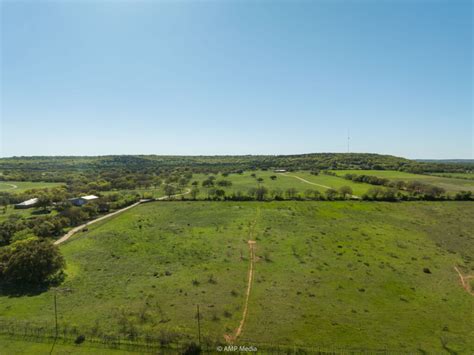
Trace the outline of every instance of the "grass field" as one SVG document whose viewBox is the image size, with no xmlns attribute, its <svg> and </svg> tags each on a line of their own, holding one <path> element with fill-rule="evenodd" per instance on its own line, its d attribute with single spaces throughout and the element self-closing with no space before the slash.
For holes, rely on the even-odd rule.
<svg viewBox="0 0 474 355">
<path fill-rule="evenodd" d="M 282 202 L 257 203 L 215 202 L 157 202 L 140 206 L 110 220 L 91 226 L 88 232 L 77 235 L 60 247 L 68 262 L 67 278 L 60 288 L 58 299 L 59 322 L 85 331 L 93 327 L 103 333 L 127 335 L 132 330 L 141 333 L 177 332 L 196 340 L 195 306 L 200 303 L 203 335 L 221 341 L 238 326 L 242 315 L 249 263 L 247 240 L 255 239 L 257 260 L 247 319 L 239 343 L 265 343 L 347 349 L 442 352 L 447 350 L 468 353 L 474 349 L 472 320 L 473 298 L 462 287 L 453 266 L 457 265 L 467 274 L 474 272 L 473 203 L 451 202 L 444 203 Z M 0 295 L 0 320 L 27 320 L 32 323 L 53 322 L 53 291 L 20 297 Z"/>
<path fill-rule="evenodd" d="M 313 175 L 307 172 L 300 171 L 283 174 L 270 171 L 247 171 L 242 174 L 232 174 L 227 177 L 223 177 L 220 175 L 216 175 L 216 181 L 223 180 L 228 180 L 232 182 L 232 186 L 224 189 L 227 195 L 238 192 L 247 193 L 249 189 L 259 186 L 257 179 L 262 177 L 261 185 L 270 190 L 275 190 L 279 189 L 284 192 L 290 188 L 295 188 L 302 196 L 306 190 L 310 189 L 319 191 L 323 193 L 329 188 L 339 189 L 342 186 L 350 186 L 353 190 L 355 195 L 361 195 L 373 186 L 365 183 L 358 184 L 338 177 L 321 174 L 319 175 Z M 194 174 L 192 181 L 198 181 L 200 190 L 199 198 L 205 198 L 207 195 L 206 189 L 201 186 L 202 181 L 208 178 L 208 175 L 200 174 Z M 297 176 L 312 183 L 310 184 L 294 177 Z M 274 175 L 278 177 L 274 181 L 270 177 Z M 251 177 L 253 173 L 257 177 Z"/>
<path fill-rule="evenodd" d="M 53 210 L 49 213 L 44 213 L 41 208 L 19 209 L 15 209 L 13 205 L 9 205 L 6 210 L 5 212 L 4 208 L 0 208 L 0 222 L 1 222 L 14 216 L 18 216 L 22 218 L 33 218 L 38 216 L 42 216 L 46 215 L 51 216 L 58 214 L 56 210 Z"/>
<path fill-rule="evenodd" d="M 26 341 L 18 339 L 13 339 L 0 335 L 0 355 L 25 354 L 72 354 L 87 354 L 98 353 L 106 355 L 116 355 L 129 354 L 130 351 L 110 349 L 102 347 L 85 347 L 81 345 L 73 345 L 60 342 L 53 344 L 53 341 L 49 342 L 44 342 Z"/>
<path fill-rule="evenodd" d="M 23 192 L 27 190 L 36 189 L 40 189 L 58 187 L 64 184 L 59 183 L 37 182 L 13 181 L 0 181 L 0 191 L 10 192 L 12 193 L 19 192 Z"/>
<path fill-rule="evenodd" d="M 350 173 L 350 174 L 365 175 L 371 175 L 395 181 L 401 180 L 406 181 L 413 181 L 415 180 L 438 186 L 444 188 L 447 192 L 454 193 L 460 191 L 474 191 L 474 180 L 454 178 L 430 175 L 414 174 L 399 171 L 379 170 L 334 170 L 333 172 L 340 176 Z"/>
<path fill-rule="evenodd" d="M 443 177 L 454 178 L 463 179 L 474 180 L 474 173 L 470 172 L 472 173 L 433 173 L 429 175 Z"/>
</svg>

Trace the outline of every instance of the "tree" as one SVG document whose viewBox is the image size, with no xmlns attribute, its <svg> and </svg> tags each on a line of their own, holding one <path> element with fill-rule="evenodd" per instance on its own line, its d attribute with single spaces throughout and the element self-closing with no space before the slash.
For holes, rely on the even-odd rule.
<svg viewBox="0 0 474 355">
<path fill-rule="evenodd" d="M 165 184 L 164 191 L 165 195 L 166 195 L 169 197 L 167 198 L 171 198 L 172 195 L 176 194 L 176 189 L 173 185 L 167 184 L 166 186 Z"/>
<path fill-rule="evenodd" d="M 458 200 L 465 201 L 473 199 L 474 196 L 471 191 L 461 191 L 457 193 L 456 194 L 454 198 L 456 199 L 454 200 Z"/>
<path fill-rule="evenodd" d="M 223 198 L 225 195 L 225 190 L 221 189 L 216 189 L 215 192 L 215 196 L 218 198 Z"/>
<path fill-rule="evenodd" d="M 277 176 L 276 175 L 272 175 L 271 177 L 270 175 L 270 179 L 273 181 L 277 179 Z"/>
<path fill-rule="evenodd" d="M 326 198 L 329 200 L 333 200 L 335 199 L 337 195 L 337 191 L 334 189 L 330 188 L 325 191 Z"/>
<path fill-rule="evenodd" d="M 202 186 L 206 188 L 209 188 L 214 186 L 214 181 L 211 179 L 207 179 L 202 182 Z"/>
<path fill-rule="evenodd" d="M 185 178 L 183 177 L 179 179 L 178 183 L 180 190 L 181 192 L 183 188 L 188 184 L 188 180 Z"/>
<path fill-rule="evenodd" d="M 191 196 L 193 200 L 197 200 L 196 199 L 200 191 L 198 187 L 197 186 L 193 186 L 190 192 Z"/>
<path fill-rule="evenodd" d="M 38 204 L 37 202 L 38 207 L 44 208 L 42 209 L 45 210 L 46 210 L 48 206 L 50 206 L 52 202 L 51 197 L 48 193 L 43 193 L 38 196 Z"/>
<path fill-rule="evenodd" d="M 218 182 L 217 180 L 217 185 L 223 187 L 228 187 L 232 186 L 232 182 L 228 180 L 219 180 Z"/>
<path fill-rule="evenodd" d="M 266 195 L 267 195 L 268 191 L 264 186 L 257 187 L 255 195 L 257 200 L 262 201 L 264 200 Z"/>
<path fill-rule="evenodd" d="M 65 262 L 57 247 L 47 240 L 41 240 L 37 238 L 29 238 L 29 239 L 17 241 L 6 247 L 0 249 L 0 282 L 7 283 L 19 286 L 41 285 L 50 281 L 61 273 L 65 266 Z"/>
<path fill-rule="evenodd" d="M 295 198 L 297 194 L 297 190 L 294 188 L 288 188 L 286 191 L 286 195 L 288 199 L 293 199 Z"/>
<path fill-rule="evenodd" d="M 341 196 L 343 199 L 350 198 L 352 197 L 353 193 L 353 191 L 351 187 L 347 186 L 343 186 L 339 188 L 339 192 Z"/>
</svg>

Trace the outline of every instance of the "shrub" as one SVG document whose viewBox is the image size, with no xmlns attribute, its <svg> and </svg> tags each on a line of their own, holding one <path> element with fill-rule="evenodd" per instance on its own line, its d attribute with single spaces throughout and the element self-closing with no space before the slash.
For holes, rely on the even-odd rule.
<svg viewBox="0 0 474 355">
<path fill-rule="evenodd" d="M 6 247 L 0 249 L 0 281 L 4 283 L 9 283 L 18 286 L 27 286 L 31 285 L 36 286 L 50 282 L 53 280 L 59 280 L 58 274 L 62 274 L 65 264 L 64 259 L 60 253 L 58 248 L 49 241 L 36 238 L 29 238 L 29 239 L 17 241 Z"/>
</svg>

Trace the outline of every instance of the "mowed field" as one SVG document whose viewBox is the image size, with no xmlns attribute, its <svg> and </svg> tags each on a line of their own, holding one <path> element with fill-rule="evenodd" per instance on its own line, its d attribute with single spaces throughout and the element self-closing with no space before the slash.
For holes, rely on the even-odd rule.
<svg viewBox="0 0 474 355">
<path fill-rule="evenodd" d="M 17 192 L 23 192 L 27 190 L 36 189 L 40 189 L 58 187 L 64 184 L 59 183 L 37 182 L 13 181 L 0 181 L 0 192 L 4 191 L 12 193 Z"/>
<path fill-rule="evenodd" d="M 350 186 L 353 190 L 354 194 L 360 196 L 373 186 L 365 183 L 356 183 L 344 179 L 340 177 L 321 174 L 319 175 L 313 175 L 307 172 L 302 171 L 283 173 L 276 173 L 272 171 L 247 171 L 242 174 L 231 174 L 225 178 L 219 174 L 215 175 L 216 181 L 225 180 L 232 182 L 232 186 L 226 188 L 222 187 L 226 191 L 226 195 L 239 192 L 246 194 L 249 189 L 258 187 L 260 185 L 265 187 L 269 190 L 282 190 L 283 194 L 287 189 L 294 188 L 302 195 L 309 189 L 316 190 L 323 193 L 329 188 L 337 189 L 343 186 Z M 207 195 L 207 190 L 201 186 L 202 181 L 206 180 L 209 176 L 204 174 L 194 174 L 191 181 L 198 181 L 200 191 L 199 198 L 205 198 Z M 257 178 L 262 178 L 263 182 L 258 183 Z M 276 176 L 276 180 L 272 180 L 270 176 Z M 254 177 L 250 176 L 253 174 L 257 175 Z M 216 185 L 215 188 L 222 188 Z M 303 180 L 296 178 L 301 177 Z"/>
<path fill-rule="evenodd" d="M 189 340 L 196 340 L 196 304 L 200 305 L 203 337 L 224 342 L 224 335 L 234 333 L 242 317 L 249 264 L 248 240 L 256 241 L 255 273 L 248 305 L 248 314 L 238 344 L 271 344 L 328 349 L 392 350 L 398 352 L 447 352 L 471 353 L 474 348 L 473 297 L 461 287 L 459 276 L 453 268 L 457 265 L 465 275 L 474 273 L 474 219 L 474 202 L 450 202 L 376 203 L 364 202 L 156 202 L 142 205 L 109 220 L 90 227 L 88 231 L 78 234 L 60 247 L 67 260 L 67 278 L 58 291 L 59 325 L 74 326 L 85 332 L 93 328 L 98 332 L 126 335 L 133 331 L 143 334 L 157 334 L 161 331 L 181 333 Z M 0 295 L 0 320 L 27 320 L 32 324 L 53 323 L 53 290 L 36 295 L 22 296 Z"/>
<path fill-rule="evenodd" d="M 454 193 L 461 191 L 474 191 L 474 180 L 451 177 L 447 177 L 430 175 L 415 174 L 397 171 L 385 170 L 334 170 L 333 172 L 342 177 L 346 174 L 370 175 L 388 179 L 393 181 L 397 181 L 401 180 L 406 181 L 418 181 L 438 186 L 443 188 L 448 192 Z"/>
</svg>

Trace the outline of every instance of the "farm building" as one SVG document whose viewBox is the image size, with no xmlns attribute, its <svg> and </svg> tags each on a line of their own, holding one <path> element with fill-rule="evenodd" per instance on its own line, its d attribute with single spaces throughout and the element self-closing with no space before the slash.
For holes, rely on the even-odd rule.
<svg viewBox="0 0 474 355">
<path fill-rule="evenodd" d="M 286 173 L 286 170 L 284 169 L 275 169 L 274 172 L 277 173 Z"/>
<path fill-rule="evenodd" d="M 14 208 L 17 209 L 25 209 L 33 207 L 38 203 L 39 199 L 37 198 L 34 198 L 27 200 L 23 202 L 16 204 L 15 204 Z"/>
<path fill-rule="evenodd" d="M 76 198 L 69 199 L 69 200 L 73 205 L 77 206 L 81 206 L 91 201 L 98 199 L 98 198 L 100 198 L 94 195 L 87 195 L 89 196 L 84 196 Z"/>
</svg>

